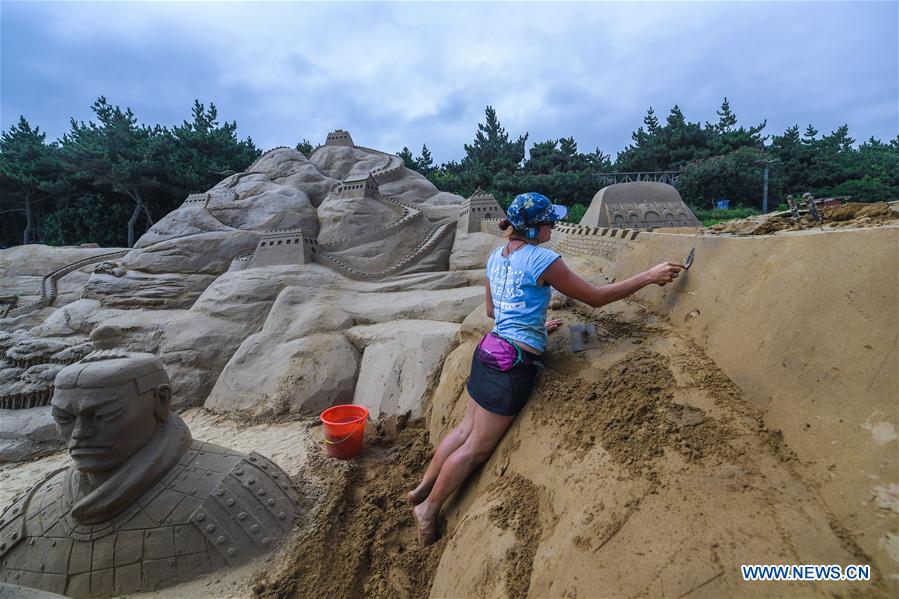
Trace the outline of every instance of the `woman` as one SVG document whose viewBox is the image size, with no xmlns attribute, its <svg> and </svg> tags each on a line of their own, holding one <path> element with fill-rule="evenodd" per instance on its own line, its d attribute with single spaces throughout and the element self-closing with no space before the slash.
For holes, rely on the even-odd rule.
<svg viewBox="0 0 899 599">
<path fill-rule="evenodd" d="M 445 501 L 478 465 L 487 459 L 531 394 L 540 368 L 539 359 L 546 347 L 547 333 L 563 324 L 559 320 L 545 321 L 552 288 L 595 308 L 625 298 L 649 284 L 665 285 L 678 276 L 681 264 L 666 262 L 621 282 L 595 287 L 569 269 L 558 253 L 538 246 L 549 240 L 554 223 L 566 215 L 567 208 L 553 204 L 543 195 L 534 192 L 518 195 L 509 206 L 506 218 L 499 223 L 509 239 L 505 245 L 494 250 L 487 262 L 486 303 L 487 315 L 496 321 L 494 329 L 483 338 L 474 353 L 467 389 L 467 406 L 464 418 L 439 444 L 421 482 L 406 498 L 414 504 L 420 544 L 424 546 L 435 541 L 438 512 Z"/>
</svg>

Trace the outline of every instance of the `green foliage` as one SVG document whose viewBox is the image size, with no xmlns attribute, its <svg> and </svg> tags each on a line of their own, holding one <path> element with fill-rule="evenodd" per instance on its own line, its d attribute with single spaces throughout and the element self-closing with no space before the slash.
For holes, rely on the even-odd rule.
<svg viewBox="0 0 899 599">
<path fill-rule="evenodd" d="M 135 239 L 135 227 L 139 217 L 144 216 L 149 226 L 154 222 L 154 213 L 158 214 L 155 199 L 164 194 L 166 184 L 164 177 L 170 145 L 165 138 L 171 134 L 159 126 L 153 127 L 139 124 L 130 108 L 123 109 L 109 104 L 105 97 L 101 97 L 91 107 L 99 122 L 80 123 L 72 119 L 70 132 L 62 138 L 61 147 L 68 172 L 73 181 L 81 186 L 120 196 L 126 202 L 133 202 L 133 211 L 128 223 L 128 247 L 133 246 Z"/>
<path fill-rule="evenodd" d="M 189 193 L 207 189 L 227 174 L 245 169 L 260 153 L 250 138 L 238 141 L 235 122 L 219 123 L 216 107 L 195 101 L 191 119 L 171 129 L 141 124 L 129 108 L 121 109 L 101 97 L 91 106 L 96 120 L 85 123 L 72 120 L 70 130 L 57 142 L 47 144 L 38 129 L 32 129 L 24 118 L 3 135 L 0 149 L 0 212 L 12 215 L 0 224 L 0 244 L 7 245 L 34 238 L 50 243 L 100 242 L 115 245 L 132 245 L 141 225 L 148 226 L 179 205 Z"/>
<path fill-rule="evenodd" d="M 694 161 L 724 154 L 743 148 L 763 149 L 765 138 L 761 134 L 766 122 L 748 128 L 736 127 L 737 118 L 731 109 L 726 97 L 718 111 L 719 121 L 714 124 L 708 123 L 704 126 L 697 122 L 689 122 L 676 104 L 672 109 L 664 125 L 660 124 L 652 107 L 644 118 L 644 125 L 632 134 L 633 143 L 618 154 L 617 169 L 622 172 L 680 170 Z"/>
<path fill-rule="evenodd" d="M 584 204 L 576 203 L 569 207 L 568 213 L 565 218 L 564 221 L 571 223 L 578 224 L 581 220 L 586 212 L 587 208 Z"/>
<path fill-rule="evenodd" d="M 766 123 L 742 127 L 727 98 L 723 98 L 715 123 L 690 122 L 676 104 L 662 122 L 651 107 L 629 143 L 614 159 L 600 150 L 582 154 L 573 136 L 536 142 L 526 154 L 527 132 L 514 138 L 504 129 L 494 108 L 488 105 L 462 160 L 435 165 L 426 143 L 417 157 L 405 146 L 399 154 L 406 167 L 420 172 L 440 189 L 468 198 L 479 187 L 493 194 L 504 208 L 519 192 L 536 191 L 570 208 L 568 222 L 578 222 L 597 191 L 609 183 L 602 173 L 679 170 L 678 189 L 704 223 L 745 217 L 762 206 L 762 169 L 756 161 L 771 161 L 769 168 L 769 206 L 779 205 L 787 194 L 811 193 L 816 197 L 851 195 L 854 202 L 899 199 L 899 136 L 886 142 L 872 138 L 856 147 L 846 124 L 823 136 L 810 124 L 803 131 L 795 124 L 779 135 L 763 136 Z M 261 154 L 250 138 L 237 139 L 235 122 L 219 122 L 216 106 L 194 102 L 190 119 L 173 128 L 142 124 L 130 109 L 114 106 L 101 96 L 92 106 L 96 120 L 87 123 L 72 121 L 70 131 L 60 140 L 47 143 L 45 134 L 22 117 L 0 139 L 0 246 L 35 241 L 58 244 L 93 242 L 112 245 L 131 243 L 142 229 L 178 206 L 189 193 L 206 190 L 223 177 L 244 169 Z M 730 199 L 744 208 L 728 211 L 710 210 L 714 199 Z M 295 148 L 309 157 L 315 147 L 305 138 Z"/>
<path fill-rule="evenodd" d="M 404 146 L 402 150 L 397 154 L 403 161 L 406 168 L 414 170 L 416 165 L 414 157 L 410 149 Z"/>
<path fill-rule="evenodd" d="M 788 128 L 783 135 L 773 137 L 770 153 L 781 162 L 785 178 L 784 193 L 798 196 L 809 191 L 816 197 L 851 195 L 853 201 L 888 201 L 899 197 L 899 135 L 887 144 L 872 138 L 854 149 L 847 125 L 842 125 L 830 134 L 818 137 L 818 131 L 810 125 L 801 136 L 798 124 Z"/>
<path fill-rule="evenodd" d="M 433 160 L 430 152 L 426 145 L 422 145 L 421 155 L 415 159 L 415 170 L 426 175 L 433 170 Z"/>
<path fill-rule="evenodd" d="M 731 209 L 725 210 L 698 208 L 691 208 L 695 215 L 704 226 L 710 226 L 714 224 L 731 220 L 741 219 L 761 214 L 761 211 L 746 207 L 738 207 Z"/>
<path fill-rule="evenodd" d="M 0 214 L 6 215 L 1 230 L 4 244 L 8 241 L 27 244 L 39 237 L 38 224 L 41 214 L 46 208 L 45 204 L 59 191 L 62 165 L 57 144 L 45 144 L 46 135 L 37 127 L 33 128 L 23 115 L 18 122 L 0 136 L 0 201 Z"/>
<path fill-rule="evenodd" d="M 761 209 L 763 192 L 763 169 L 755 163 L 760 160 L 767 160 L 771 157 L 762 150 L 748 147 L 744 147 L 729 153 L 695 161 L 687 165 L 683 173 L 678 177 L 677 187 L 685 201 L 693 206 L 711 208 L 715 199 L 729 199 L 743 205 Z M 769 179 L 768 184 L 769 206 L 774 205 L 783 198 L 783 174 L 779 164 L 775 162 L 769 166 Z"/>
<path fill-rule="evenodd" d="M 466 154 L 461 163 L 462 168 L 470 174 L 477 185 L 485 189 L 490 188 L 493 176 L 503 173 L 515 172 L 519 169 L 524 159 L 525 145 L 528 135 L 519 136 L 516 141 L 510 141 L 509 135 L 501 125 L 493 107 L 487 106 L 485 110 L 485 123 L 479 125 L 473 143 L 464 145 Z"/>
<path fill-rule="evenodd" d="M 830 196 L 850 196 L 851 201 L 858 202 L 893 201 L 899 198 L 899 194 L 896 186 L 892 186 L 881 179 L 868 175 L 866 175 L 861 178 L 844 181 L 832 187 L 827 195 Z"/>
<path fill-rule="evenodd" d="M 296 145 L 295 149 L 300 152 L 304 154 L 307 158 L 311 157 L 314 147 L 312 143 L 308 140 L 304 138 L 301 142 Z"/>
<path fill-rule="evenodd" d="M 169 136 L 162 131 L 159 138 L 166 147 L 166 157 L 164 167 L 165 183 L 171 191 L 175 201 L 163 206 L 164 213 L 174 209 L 187 194 L 208 189 L 229 173 L 242 170 L 261 154 L 250 138 L 239 140 L 236 134 L 236 121 L 219 123 L 216 107 L 211 102 L 207 110 L 200 101 L 195 101 L 192 111 L 193 120 L 183 122 L 180 126 L 173 128 Z M 312 145 L 305 139 L 304 144 Z M 155 171 L 156 179 L 160 173 Z"/>
<path fill-rule="evenodd" d="M 48 215 L 43 224 L 44 242 L 50 245 L 75 245 L 83 243 L 96 243 L 102 246 L 110 246 L 121 245 L 122 224 L 127 222 L 131 211 L 126 203 L 108 202 L 103 196 L 96 194 L 86 194 L 74 198 Z"/>
</svg>

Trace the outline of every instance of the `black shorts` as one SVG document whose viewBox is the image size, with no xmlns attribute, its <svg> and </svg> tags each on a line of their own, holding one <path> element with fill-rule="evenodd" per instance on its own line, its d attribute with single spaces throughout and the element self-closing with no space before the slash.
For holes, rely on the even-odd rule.
<svg viewBox="0 0 899 599">
<path fill-rule="evenodd" d="M 476 348 L 472 359 L 471 372 L 466 387 L 469 394 L 478 405 L 490 412 L 506 416 L 516 416 L 526 404 L 536 384 L 542 365 L 539 361 L 540 356 L 523 350 L 526 361 L 507 371 L 499 371 L 484 364 L 478 357 L 478 348 Z"/>
</svg>

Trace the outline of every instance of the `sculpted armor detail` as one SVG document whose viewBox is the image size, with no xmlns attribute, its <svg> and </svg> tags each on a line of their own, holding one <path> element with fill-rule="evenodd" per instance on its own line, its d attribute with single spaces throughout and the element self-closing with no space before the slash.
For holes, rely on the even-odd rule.
<svg viewBox="0 0 899 599">
<path fill-rule="evenodd" d="M 298 495 L 288 476 L 269 460 L 254 453 L 246 456 L 215 445 L 194 441 L 170 473 L 127 509 L 106 523 L 79 525 L 70 514 L 71 506 L 65 492 L 66 470 L 57 471 L 11 505 L 0 518 L 0 581 L 61 593 L 74 597 L 97 597 L 157 589 L 194 578 L 227 565 L 240 564 L 267 551 L 291 529 L 296 518 Z"/>
<path fill-rule="evenodd" d="M 229 565 L 239 564 L 270 550 L 292 528 L 298 513 L 298 494 L 288 475 L 269 460 L 255 453 L 247 455 L 212 444 L 192 440 L 188 428 L 177 415 L 168 413 L 169 382 L 161 363 L 154 356 L 102 349 L 59 373 L 52 403 L 58 428 L 67 440 L 74 464 L 51 474 L 27 493 L 19 496 L 0 518 L 0 581 L 77 597 L 102 597 L 163 588 Z"/>
</svg>

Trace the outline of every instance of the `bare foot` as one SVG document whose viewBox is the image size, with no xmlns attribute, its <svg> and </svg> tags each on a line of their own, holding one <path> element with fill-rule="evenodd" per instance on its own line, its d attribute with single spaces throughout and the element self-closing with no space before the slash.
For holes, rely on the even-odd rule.
<svg viewBox="0 0 899 599">
<path fill-rule="evenodd" d="M 431 489 L 424 489 L 418 486 L 417 488 L 407 493 L 406 498 L 408 503 L 413 505 L 417 505 L 424 501 L 427 497 Z"/>
<path fill-rule="evenodd" d="M 413 513 L 418 525 L 418 538 L 420 547 L 425 547 L 436 541 L 437 537 L 437 526 L 436 515 L 429 515 L 426 513 L 425 504 L 420 504 L 413 509 Z"/>
</svg>

